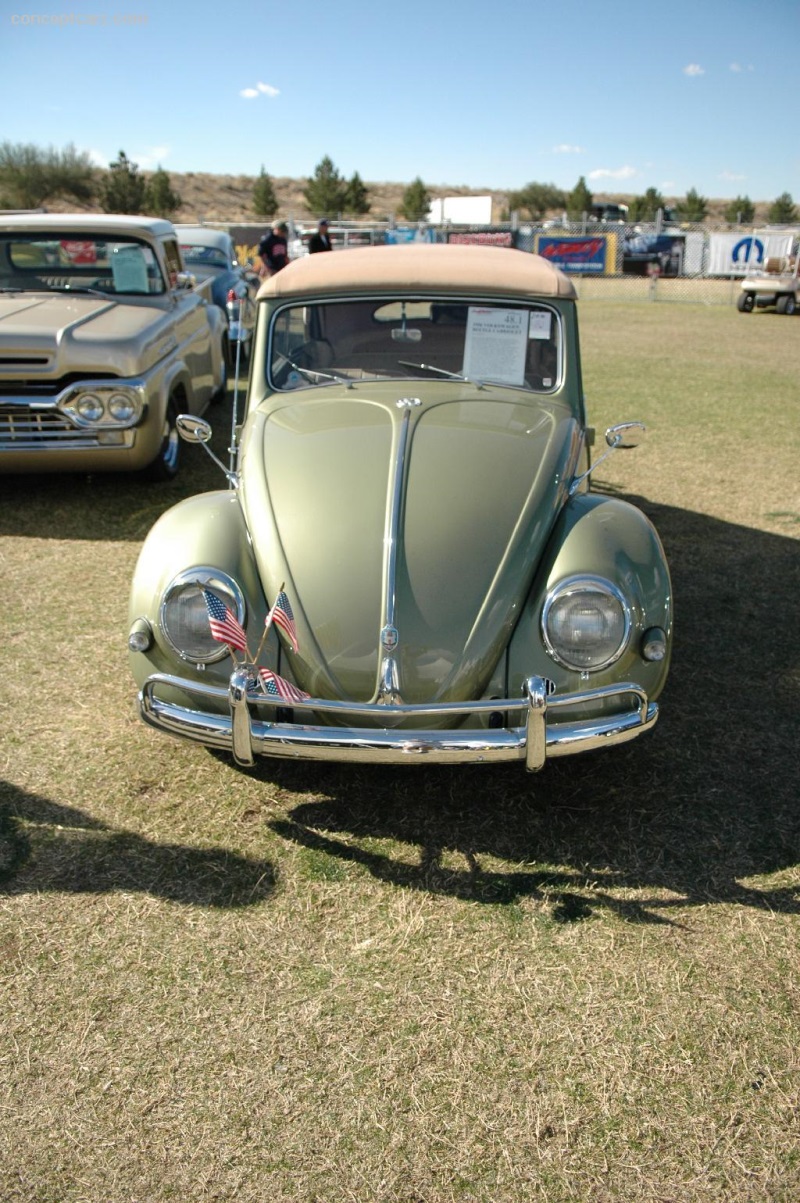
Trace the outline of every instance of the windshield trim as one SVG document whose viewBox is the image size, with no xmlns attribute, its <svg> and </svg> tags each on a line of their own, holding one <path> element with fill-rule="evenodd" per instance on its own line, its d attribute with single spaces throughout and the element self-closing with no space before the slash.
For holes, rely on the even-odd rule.
<svg viewBox="0 0 800 1203">
<path fill-rule="evenodd" d="M 165 295 L 168 290 L 159 256 L 151 242 L 132 233 L 89 229 L 76 232 L 67 226 L 43 230 L 21 230 L 7 229 L 0 232 L 0 281 L 6 289 L 62 294 L 78 293 L 99 295 L 111 300 L 121 297 L 153 297 Z M 81 262 L 79 256 L 72 260 L 27 264 L 14 259 L 13 248 L 25 244 L 40 247 L 43 257 L 47 254 L 46 248 L 60 247 L 68 256 L 67 245 L 81 243 L 122 248 L 138 248 L 146 253 L 143 264 L 148 288 L 126 286 L 125 273 L 113 273 L 111 262 Z M 114 289 L 105 289 L 97 282 L 101 277 L 114 282 Z M 129 272 L 128 283 L 135 277 Z"/>
<path fill-rule="evenodd" d="M 393 289 L 337 296 L 321 296 L 314 299 L 293 297 L 287 298 L 271 308 L 264 369 L 264 377 L 268 391 L 283 395 L 336 385 L 352 387 L 360 384 L 426 382 L 446 382 L 469 385 L 478 388 L 500 388 L 537 396 L 551 396 L 562 388 L 566 374 L 565 326 L 562 312 L 549 298 L 534 296 L 523 298 L 516 296 L 503 297 L 496 294 L 468 294 L 412 289 L 407 292 Z M 536 389 L 529 384 L 492 379 L 477 371 L 467 374 L 445 371 L 418 352 L 419 344 L 411 342 L 405 349 L 409 354 L 403 356 L 403 347 L 397 346 L 400 357 L 416 360 L 419 366 L 430 369 L 416 376 L 400 371 L 390 375 L 379 373 L 349 377 L 336 375 L 336 365 L 331 366 L 329 372 L 317 371 L 318 379 L 287 387 L 277 382 L 274 375 L 274 365 L 282 354 L 275 346 L 276 330 L 281 317 L 289 311 L 353 304 L 383 306 L 401 302 L 473 308 L 507 309 L 546 312 L 554 325 L 552 337 L 556 343 L 557 365 L 551 384 Z"/>
</svg>

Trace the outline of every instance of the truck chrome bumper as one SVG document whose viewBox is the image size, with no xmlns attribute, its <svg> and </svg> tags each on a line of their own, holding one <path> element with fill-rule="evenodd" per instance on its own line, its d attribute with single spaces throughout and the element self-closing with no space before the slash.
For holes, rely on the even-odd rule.
<svg viewBox="0 0 800 1203">
<path fill-rule="evenodd" d="M 233 671 L 228 689 L 164 674 L 150 675 L 138 696 L 141 719 L 156 729 L 231 752 L 237 764 L 253 765 L 256 756 L 383 764 L 508 762 L 522 760 L 530 772 L 542 769 L 547 758 L 593 750 L 629 741 L 655 725 L 659 708 L 638 685 L 626 683 L 557 696 L 548 696 L 548 682 L 535 675 L 526 680 L 522 697 L 471 702 L 381 706 L 315 699 L 291 704 L 256 691 L 246 665 Z M 519 716 L 519 725 L 493 728 L 418 729 L 383 727 L 324 726 L 303 722 L 304 716 L 324 715 L 334 720 L 345 715 L 349 723 L 360 715 L 379 716 L 387 722 L 420 718 L 452 718 L 498 714 Z M 228 714 L 203 712 L 166 701 L 158 697 L 159 688 L 170 688 L 228 705 Z M 558 709 L 610 700 L 630 709 L 590 719 L 556 720 Z M 292 709 L 294 722 L 268 721 L 256 713 L 265 710 Z"/>
</svg>

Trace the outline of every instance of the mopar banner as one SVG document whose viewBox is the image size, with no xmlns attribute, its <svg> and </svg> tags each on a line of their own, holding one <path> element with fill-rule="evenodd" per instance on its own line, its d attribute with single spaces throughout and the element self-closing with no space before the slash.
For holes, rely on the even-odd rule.
<svg viewBox="0 0 800 1203">
<path fill-rule="evenodd" d="M 535 251 L 564 271 L 570 273 L 600 275 L 614 270 L 616 235 L 582 236 L 555 236 L 539 235 L 535 242 Z"/>
<path fill-rule="evenodd" d="M 788 256 L 792 252 L 793 232 L 756 232 L 751 233 L 711 233 L 709 241 L 709 259 L 707 271 L 709 275 L 745 275 L 749 269 L 763 268 L 768 258 Z"/>
</svg>

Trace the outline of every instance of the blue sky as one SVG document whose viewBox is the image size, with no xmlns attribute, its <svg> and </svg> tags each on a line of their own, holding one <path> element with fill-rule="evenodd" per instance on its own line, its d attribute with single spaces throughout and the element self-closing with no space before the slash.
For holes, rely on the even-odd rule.
<svg viewBox="0 0 800 1203">
<path fill-rule="evenodd" d="M 357 171 L 365 182 L 424 180 L 428 184 L 512 190 L 534 180 L 569 189 L 584 175 L 592 192 L 642 193 L 650 187 L 681 197 L 691 188 L 710 198 L 748 195 L 753 200 L 771 200 L 787 190 L 800 202 L 800 143 L 796 122 L 797 51 L 800 46 L 800 0 L 668 0 L 659 6 L 642 0 L 504 0 L 410 0 L 391 9 L 359 0 L 334 3 L 240 0 L 228 6 L 183 0 L 74 0 L 0 0 L 0 140 L 63 148 L 70 142 L 104 166 L 122 149 L 144 169 L 257 175 L 262 165 L 271 176 L 308 177 L 325 154 L 348 179 Z"/>
</svg>

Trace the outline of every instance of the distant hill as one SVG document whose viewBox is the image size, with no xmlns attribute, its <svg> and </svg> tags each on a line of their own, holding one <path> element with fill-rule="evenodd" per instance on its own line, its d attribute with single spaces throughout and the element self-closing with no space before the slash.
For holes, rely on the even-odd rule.
<svg viewBox="0 0 800 1203">
<path fill-rule="evenodd" d="M 248 175 L 223 175 L 190 172 L 186 173 L 169 173 L 171 186 L 181 197 L 183 203 L 174 220 L 185 223 L 204 222 L 267 224 L 266 219 L 257 217 L 252 210 L 252 196 L 257 177 Z M 304 222 L 313 220 L 315 216 L 306 207 L 303 191 L 309 181 L 305 178 L 270 177 L 279 205 L 279 216 Z M 383 221 L 400 215 L 400 208 L 407 183 L 385 182 L 367 182 L 371 209 L 363 220 Z M 448 196 L 493 196 L 492 215 L 495 222 L 507 220 L 509 190 L 503 190 L 425 183 L 432 198 Z M 99 211 L 98 206 L 77 206 L 73 200 L 60 202 L 47 202 L 47 208 L 53 212 L 86 211 Z M 709 222 L 721 221 L 729 200 L 720 199 L 708 201 Z M 595 200 L 631 204 L 632 195 L 598 192 L 594 194 Z M 771 201 L 756 202 L 756 223 L 764 222 Z M 674 206 L 681 197 L 665 197 L 665 203 Z M 337 214 L 325 214 L 334 219 Z"/>
</svg>

